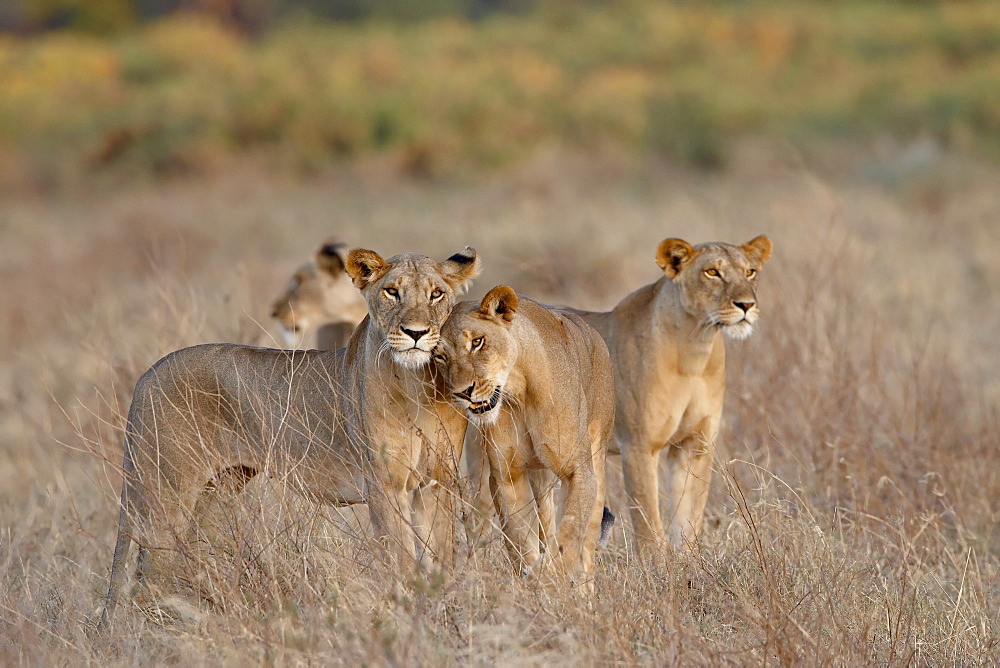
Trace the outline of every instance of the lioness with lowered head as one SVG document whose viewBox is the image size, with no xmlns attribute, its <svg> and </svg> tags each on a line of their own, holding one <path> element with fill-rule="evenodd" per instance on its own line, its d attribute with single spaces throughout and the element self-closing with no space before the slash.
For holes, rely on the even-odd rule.
<svg viewBox="0 0 1000 668">
<path fill-rule="evenodd" d="M 592 579 L 595 550 L 601 530 L 605 493 L 605 460 L 614 420 L 614 395 L 610 356 L 598 333 L 573 314 L 552 311 L 527 298 L 520 297 L 508 286 L 497 286 L 479 302 L 460 302 L 444 325 L 433 359 L 443 370 L 452 399 L 480 429 L 490 468 L 490 484 L 511 559 L 524 574 L 540 559 L 538 516 L 528 470 L 544 468 L 554 473 L 565 486 L 564 510 L 554 545 L 547 546 L 546 567 L 570 576 L 579 568 L 588 584 Z"/>
<path fill-rule="evenodd" d="M 480 271 L 475 251 L 468 247 L 441 263 L 411 252 L 384 260 L 372 250 L 353 250 L 346 257 L 346 270 L 365 297 L 370 313 L 354 332 L 346 349 L 334 351 L 285 351 L 226 344 L 201 345 L 176 351 L 157 362 L 137 383 L 126 427 L 120 519 L 108 595 L 100 626 L 107 626 L 124 580 L 126 556 L 133 538 L 140 545 L 136 579 L 170 572 L 169 558 L 191 533 L 200 500 L 215 489 L 237 491 L 258 472 L 283 476 L 307 497 L 332 505 L 368 502 L 374 530 L 401 566 L 413 559 L 417 546 L 445 565 L 453 556 L 457 467 L 467 421 L 448 401 L 443 383 L 430 357 L 457 296 Z M 409 521 L 416 514 L 417 545 Z"/>
<path fill-rule="evenodd" d="M 625 486 L 639 550 L 657 549 L 667 545 L 686 546 L 697 540 L 702 526 L 726 385 L 724 336 L 740 340 L 749 337 L 759 316 L 756 289 L 758 272 L 771 255 L 772 243 L 766 236 L 758 236 L 740 247 L 720 242 L 692 245 L 680 239 L 669 238 L 660 243 L 655 258 L 664 274 L 659 280 L 628 295 L 610 313 L 573 310 L 598 331 L 608 344 L 614 368 L 616 391 L 615 442 L 611 451 L 621 453 Z M 665 450 L 668 460 L 667 536 L 659 508 L 658 455 Z"/>
<path fill-rule="evenodd" d="M 335 350 L 346 346 L 351 334 L 367 313 L 368 309 L 364 296 L 357 290 L 346 270 L 345 244 L 327 241 L 316 252 L 313 259 L 301 265 L 288 281 L 281 295 L 272 304 L 271 317 L 278 322 L 284 343 L 288 347 L 297 347 L 315 331 L 315 347 L 322 350 Z"/>
</svg>

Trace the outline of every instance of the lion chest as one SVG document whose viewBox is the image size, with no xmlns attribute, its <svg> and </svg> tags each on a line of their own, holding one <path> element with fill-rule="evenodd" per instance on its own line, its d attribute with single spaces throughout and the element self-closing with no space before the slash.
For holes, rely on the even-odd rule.
<svg viewBox="0 0 1000 668">
<path fill-rule="evenodd" d="M 717 390 L 713 381 L 699 376 L 689 377 L 671 374 L 668 378 L 661 378 L 647 385 L 644 392 L 634 395 L 620 407 L 616 422 L 619 426 L 619 432 L 642 432 L 625 440 L 648 442 L 655 451 L 672 444 L 676 444 L 690 437 L 703 437 L 714 436 L 722 406 L 722 392 Z"/>
</svg>

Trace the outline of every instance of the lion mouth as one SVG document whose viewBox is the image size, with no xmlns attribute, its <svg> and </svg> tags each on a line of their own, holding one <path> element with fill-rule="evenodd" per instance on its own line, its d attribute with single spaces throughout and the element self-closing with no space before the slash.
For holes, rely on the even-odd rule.
<svg viewBox="0 0 1000 668">
<path fill-rule="evenodd" d="M 468 408 L 471 413 L 478 415 L 482 414 L 494 409 L 497 405 L 501 396 L 501 388 L 497 386 L 488 400 L 479 402 L 470 402 Z"/>
</svg>

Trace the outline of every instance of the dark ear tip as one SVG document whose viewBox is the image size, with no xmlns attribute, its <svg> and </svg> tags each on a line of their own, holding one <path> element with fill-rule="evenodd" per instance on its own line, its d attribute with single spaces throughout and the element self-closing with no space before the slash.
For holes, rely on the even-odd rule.
<svg viewBox="0 0 1000 668">
<path fill-rule="evenodd" d="M 330 257 L 337 256 L 339 257 L 341 249 L 345 247 L 345 243 L 335 242 L 328 242 L 321 247 L 320 254 Z"/>
<path fill-rule="evenodd" d="M 475 262 L 477 255 L 476 250 L 467 245 L 464 249 L 454 254 L 445 261 L 463 265 Z"/>
</svg>

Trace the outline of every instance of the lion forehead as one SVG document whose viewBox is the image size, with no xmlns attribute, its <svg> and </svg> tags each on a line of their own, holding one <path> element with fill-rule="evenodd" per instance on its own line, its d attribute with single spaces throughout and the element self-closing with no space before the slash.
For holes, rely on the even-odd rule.
<svg viewBox="0 0 1000 668">
<path fill-rule="evenodd" d="M 479 312 L 479 306 L 478 302 L 465 301 L 455 305 L 443 327 L 443 331 L 448 340 L 457 345 L 461 340 L 475 338 L 480 335 L 491 336 L 501 332 L 505 329 L 488 317 Z"/>
<path fill-rule="evenodd" d="M 751 268 L 751 262 L 742 249 L 734 245 L 721 242 L 712 242 L 697 245 L 695 248 L 698 252 L 695 265 L 702 268 L 710 265 L 731 266 L 743 269 Z"/>
<path fill-rule="evenodd" d="M 414 289 L 418 290 L 425 289 L 428 293 L 434 289 L 440 289 L 446 292 L 452 292 L 438 263 L 431 259 L 417 254 L 408 253 L 395 256 L 388 261 L 390 268 L 378 281 L 378 285 L 385 285 L 391 283 L 396 286 L 408 290 Z"/>
</svg>

